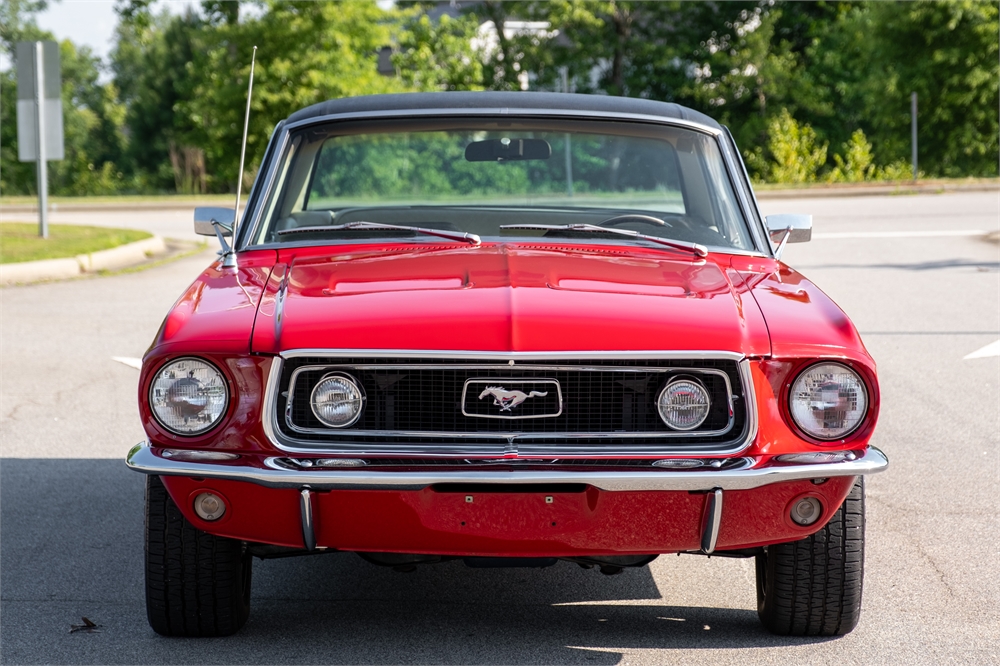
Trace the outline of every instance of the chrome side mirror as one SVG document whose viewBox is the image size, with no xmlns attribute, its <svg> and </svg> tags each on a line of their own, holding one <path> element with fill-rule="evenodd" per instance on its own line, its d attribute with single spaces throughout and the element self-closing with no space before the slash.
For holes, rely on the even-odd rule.
<svg viewBox="0 0 1000 666">
<path fill-rule="evenodd" d="M 812 232 L 812 216 L 803 214 L 780 214 L 765 216 L 765 223 L 772 242 L 777 244 L 774 250 L 774 259 L 780 259 L 786 244 L 790 242 L 806 242 L 811 240 Z"/>
<path fill-rule="evenodd" d="M 228 268 L 236 266 L 235 252 L 225 238 L 233 236 L 233 228 L 235 221 L 235 209 L 219 207 L 196 207 L 194 215 L 194 221 L 195 233 L 201 235 L 216 236 L 221 246 L 219 254 L 222 258 L 222 266 Z"/>
<path fill-rule="evenodd" d="M 196 234 L 206 236 L 217 236 L 216 225 L 220 227 L 219 232 L 226 237 L 232 236 L 232 230 L 235 219 L 235 210 L 223 207 L 197 207 L 194 211 L 194 230 Z"/>
<path fill-rule="evenodd" d="M 765 221 L 767 229 L 772 241 L 781 244 L 787 232 L 788 237 L 786 242 L 790 243 L 807 242 L 811 240 L 812 232 L 812 215 L 800 214 L 779 214 L 766 216 Z"/>
</svg>

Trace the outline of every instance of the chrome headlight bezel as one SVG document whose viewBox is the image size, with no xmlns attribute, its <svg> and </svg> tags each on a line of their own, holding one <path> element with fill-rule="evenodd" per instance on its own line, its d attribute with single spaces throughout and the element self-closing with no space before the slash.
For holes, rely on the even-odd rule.
<svg viewBox="0 0 1000 666">
<path fill-rule="evenodd" d="M 703 425 L 710 415 L 712 402 L 710 393 L 701 381 L 693 377 L 685 375 L 671 379 L 657 395 L 656 404 L 658 414 L 663 422 L 670 428 L 676 431 L 687 432 L 695 430 Z M 691 386 L 696 392 L 700 394 L 704 402 L 704 412 L 700 419 L 689 425 L 677 425 L 671 422 L 664 414 L 664 406 L 663 401 L 664 397 L 671 389 L 675 389 L 684 384 Z"/>
<path fill-rule="evenodd" d="M 354 425 L 363 415 L 366 403 L 366 394 L 362 384 L 352 376 L 343 372 L 331 372 L 322 376 L 313 387 L 310 393 L 309 405 L 313 415 L 324 426 L 335 429 L 342 429 Z M 317 393 L 324 383 L 333 380 L 338 380 L 345 384 L 353 387 L 357 397 L 351 400 L 356 403 L 356 410 L 350 419 L 340 423 L 335 423 L 322 416 L 317 409 Z"/>
<path fill-rule="evenodd" d="M 192 356 L 186 356 L 172 359 L 161 365 L 151 378 L 147 394 L 147 403 L 151 414 L 158 425 L 170 434 L 182 437 L 199 437 L 209 432 L 217 427 L 224 421 L 230 405 L 230 390 L 228 378 L 215 363 L 203 358 Z M 172 367 L 187 362 L 193 362 L 201 365 L 214 374 L 218 383 L 213 385 L 222 391 L 208 398 L 215 399 L 217 410 L 216 415 L 200 427 L 187 430 L 182 429 L 168 423 L 165 415 L 160 413 L 155 392 L 163 374 Z M 182 378 L 163 378 L 164 381 L 172 381 L 171 388 L 179 382 L 186 380 L 189 376 Z"/>
<path fill-rule="evenodd" d="M 867 420 L 871 409 L 871 391 L 863 374 L 844 362 L 829 360 L 821 360 L 809 364 L 799 370 L 789 385 L 787 396 L 787 413 L 790 422 L 798 431 L 810 439 L 825 443 L 840 442 L 857 432 Z M 796 416 L 796 394 L 803 390 L 802 383 L 810 373 L 814 373 L 823 368 L 828 368 L 854 377 L 854 388 L 860 389 L 859 394 L 861 406 L 853 410 L 858 414 L 856 420 L 848 426 L 835 433 L 823 433 L 811 428 L 802 422 L 802 415 Z"/>
</svg>

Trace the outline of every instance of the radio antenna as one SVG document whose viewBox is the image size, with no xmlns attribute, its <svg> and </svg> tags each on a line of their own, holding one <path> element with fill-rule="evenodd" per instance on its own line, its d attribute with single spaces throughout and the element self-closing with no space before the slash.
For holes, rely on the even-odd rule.
<svg viewBox="0 0 1000 666">
<path fill-rule="evenodd" d="M 252 91 L 254 75 L 255 57 L 257 46 L 253 46 L 250 74 L 249 73 L 248 91 L 240 159 L 237 183 L 236 201 L 234 213 L 233 230 L 233 252 L 227 256 L 223 265 L 228 267 L 236 265 L 235 258 L 235 249 L 239 216 L 239 212 L 243 175 L 247 139 L 249 118 L 251 106 Z"/>
</svg>

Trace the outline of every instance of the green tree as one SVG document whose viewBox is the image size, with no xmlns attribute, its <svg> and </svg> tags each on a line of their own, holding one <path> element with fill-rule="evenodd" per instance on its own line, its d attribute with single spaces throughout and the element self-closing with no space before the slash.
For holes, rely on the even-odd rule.
<svg viewBox="0 0 1000 666">
<path fill-rule="evenodd" d="M 401 91 L 407 88 L 398 78 L 382 76 L 377 69 L 378 49 L 390 44 L 394 15 L 378 7 L 373 0 L 355 0 L 334 3 L 306 2 L 282 2 L 270 0 L 258 15 L 241 17 L 238 23 L 205 24 L 196 33 L 192 58 L 185 69 L 191 90 L 173 108 L 190 132 L 184 135 L 185 144 L 203 148 L 211 190 L 235 189 L 252 47 L 258 46 L 250 129 L 247 148 L 247 174 L 252 174 L 261 161 L 269 134 L 278 121 L 305 106 L 332 98 Z"/>
<path fill-rule="evenodd" d="M 997 175 L 1000 126 L 997 110 L 1000 76 L 998 61 L 998 7 L 996 3 L 971 0 L 957 0 L 951 2 L 873 3 L 870 9 L 875 27 L 875 63 L 882 63 L 871 75 L 883 77 L 885 83 L 881 95 L 869 105 L 884 161 L 905 158 L 909 152 L 909 93 L 916 91 L 920 99 L 919 124 L 920 167 L 922 171 L 939 176 Z"/>
<path fill-rule="evenodd" d="M 858 182 L 870 180 L 875 176 L 876 169 L 872 152 L 872 145 L 868 141 L 863 131 L 858 128 L 851 136 L 850 140 L 843 145 L 843 155 L 834 153 L 833 158 L 836 165 L 828 175 L 827 180 L 834 182 Z"/>
<path fill-rule="evenodd" d="M 177 106 L 192 96 L 194 83 L 191 70 L 202 22 L 192 11 L 174 17 L 164 12 L 155 16 L 134 8 L 132 12 L 122 12 L 117 32 L 117 44 L 111 55 L 111 67 L 127 108 L 125 121 L 130 137 L 126 152 L 128 168 L 134 172 L 140 188 L 147 191 L 196 191 L 202 189 L 200 183 L 184 182 L 184 165 L 176 164 L 191 146 L 190 137 L 196 129 L 186 116 L 177 113 Z"/>
<path fill-rule="evenodd" d="M 402 27 L 398 34 L 396 48 L 392 58 L 403 84 L 412 89 L 425 91 L 446 90 L 482 90 L 484 86 L 484 66 L 481 56 L 471 46 L 477 35 L 478 21 L 474 15 L 465 15 L 456 19 L 444 14 L 435 25 L 428 15 L 418 10 L 403 13 Z"/>
<path fill-rule="evenodd" d="M 17 41 L 39 39 L 42 33 L 35 23 L 34 16 L 48 7 L 48 0 L 5 0 L 0 6 L 0 45 L 6 54 L 13 54 Z"/>
<path fill-rule="evenodd" d="M 246 179 L 252 178 L 276 122 L 302 107 L 331 98 L 432 87 L 444 76 L 421 74 L 421 57 L 415 57 L 407 79 L 382 76 L 376 67 L 379 49 L 392 45 L 404 14 L 380 9 L 373 0 L 352 0 L 345 2 L 257 2 L 253 12 L 242 12 L 240 2 L 203 1 L 199 12 L 189 11 L 180 16 L 151 13 L 149 0 L 126 0 L 117 5 L 121 20 L 111 66 L 128 108 L 126 123 L 131 138 L 127 156 L 146 188 L 182 191 L 224 191 L 235 190 L 252 49 L 258 46 L 250 129 L 248 134 Z M 434 34 L 434 48 L 440 47 Z"/>
<path fill-rule="evenodd" d="M 767 156 L 762 158 L 761 151 L 753 152 L 751 161 L 763 177 L 771 182 L 789 184 L 816 182 L 821 170 L 826 164 L 828 147 L 826 143 L 820 144 L 815 131 L 809 124 L 800 124 L 787 109 L 781 109 L 780 113 L 770 121 L 768 128 Z"/>
<path fill-rule="evenodd" d="M 553 0 L 549 2 L 512 3 L 512 14 L 520 19 L 549 22 L 553 35 L 550 39 L 522 44 L 524 65 L 535 75 L 539 86 L 550 89 L 561 89 L 562 72 L 566 72 L 570 90 L 586 93 L 601 93 L 669 99 L 674 82 L 684 79 L 683 68 L 677 70 L 678 56 L 697 45 L 691 23 L 692 12 L 699 3 L 667 2 L 648 3 L 623 0 Z M 654 82 L 660 84 L 659 90 L 651 89 Z"/>
<path fill-rule="evenodd" d="M 464 3 L 456 18 L 447 3 L 401 0 L 395 9 L 382 9 L 372 0 L 319 1 L 207 0 L 178 16 L 153 12 L 153 0 L 116 0 L 120 23 L 109 67 L 84 49 L 61 43 L 67 159 L 50 165 L 52 193 L 87 193 L 125 191 L 227 191 L 235 188 L 251 50 L 259 46 L 248 148 L 247 177 L 254 173 L 275 123 L 301 107 L 330 98 L 407 90 L 519 90 L 526 79 L 532 89 L 564 90 L 563 75 L 576 92 L 633 96 L 682 103 L 729 124 L 754 176 L 794 181 L 820 178 L 855 180 L 903 177 L 909 167 L 909 92 L 920 95 L 920 162 L 923 173 L 945 176 L 998 174 L 998 4 L 977 0 L 932 0 L 875 2 L 754 0 L 719 2 L 572 0 Z M 5 194 L 34 191 L 34 165 L 16 162 L 14 73 L 0 71 L 0 186 Z M 7 0 L 0 4 L 0 44 L 11 57 L 16 40 L 52 38 L 32 21 L 47 0 Z M 390 47 L 395 75 L 378 73 L 378 53 Z M 529 30 L 510 30 L 514 21 L 541 22 Z M 487 20 L 495 25 L 495 41 L 483 40 Z M 844 146 L 837 155 L 822 150 L 826 145 Z M 101 82 L 102 68 L 113 75 L 113 83 Z"/>
<path fill-rule="evenodd" d="M 939 176 L 996 175 L 998 158 L 998 47 L 998 13 L 996 3 L 967 0 L 954 1 L 924 0 L 916 2 L 855 2 L 812 27 L 812 44 L 804 48 L 804 72 L 820 102 L 815 113 L 800 113 L 796 116 L 814 125 L 818 133 L 836 144 L 847 140 L 853 131 L 861 128 L 872 143 L 875 163 L 885 165 L 880 172 L 900 175 L 901 163 L 910 161 L 910 92 L 917 92 L 920 100 L 919 130 L 921 172 Z"/>
<path fill-rule="evenodd" d="M 53 195 L 109 194 L 118 192 L 128 187 L 127 178 L 119 167 L 124 141 L 122 126 L 124 110 L 118 99 L 117 89 L 112 83 L 100 83 L 100 61 L 87 47 L 79 48 L 67 39 L 59 43 L 62 80 L 61 94 L 63 107 L 65 159 L 49 162 L 49 190 Z M 16 123 L 16 67 L 0 73 L 0 191 L 4 194 L 31 194 L 37 191 L 35 163 L 19 163 Z M 16 41 L 54 40 L 51 34 L 38 28 L 34 21 L 34 13 L 44 8 L 46 3 L 15 0 L 0 7 L 0 17 L 3 21 L 1 46 L 12 63 L 16 64 Z"/>
</svg>

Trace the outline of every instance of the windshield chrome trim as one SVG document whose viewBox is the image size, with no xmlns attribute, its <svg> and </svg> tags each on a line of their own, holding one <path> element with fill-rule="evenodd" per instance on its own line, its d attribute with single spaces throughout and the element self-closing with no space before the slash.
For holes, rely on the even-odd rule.
<svg viewBox="0 0 1000 666">
<path fill-rule="evenodd" d="M 759 253 L 769 258 L 774 258 L 774 251 L 764 224 L 764 217 L 760 210 L 744 160 L 737 147 L 731 132 L 726 128 L 724 135 L 719 137 L 719 141 L 722 147 L 722 152 L 739 167 L 739 171 L 733 174 L 733 178 L 739 178 L 742 174 L 741 186 L 735 187 L 739 197 L 746 208 L 745 212 L 747 226 L 751 231 L 755 244 L 759 248 L 764 247 Z"/>
<path fill-rule="evenodd" d="M 262 244 L 255 245 L 248 242 L 256 236 L 266 202 L 270 200 L 275 182 L 278 168 L 287 150 L 290 139 L 290 134 L 287 124 L 281 128 L 279 140 L 269 162 L 266 166 L 265 182 L 260 196 L 255 202 L 255 208 L 252 212 L 251 225 L 242 224 L 240 228 L 248 230 L 241 233 L 241 240 L 245 240 L 240 249 L 245 250 L 264 249 Z M 243 217 L 247 216 L 246 210 Z"/>
<path fill-rule="evenodd" d="M 731 151 L 721 135 L 716 137 L 717 143 L 726 168 L 726 175 L 730 181 L 730 186 L 737 198 L 744 220 L 745 227 L 750 234 L 753 244 L 757 250 L 760 246 L 760 239 L 755 229 L 756 221 L 750 210 L 744 189 L 737 181 L 738 176 Z"/>
<path fill-rule="evenodd" d="M 241 234 L 241 239 L 249 240 L 257 236 L 265 201 L 270 199 L 277 169 L 287 149 L 291 133 L 296 130 L 314 125 L 336 122 L 363 120 L 388 120 L 392 119 L 483 116 L 513 116 L 547 118 L 567 118 L 575 120 L 610 121 L 618 120 L 635 121 L 694 130 L 715 137 L 717 142 L 723 134 L 723 130 L 688 120 L 649 115 L 611 112 L 579 111 L 548 109 L 525 109 L 494 107 L 477 109 L 459 108 L 421 109 L 354 112 L 313 117 L 282 125 L 280 129 L 280 138 L 276 149 L 267 165 L 266 182 L 253 212 L 252 225 L 240 224 L 241 228 L 248 228 L 247 235 Z M 255 245 L 244 243 L 239 249 L 260 249 L 273 246 L 285 247 L 279 244 Z M 751 226 L 749 218 L 746 226 Z M 271 141 L 275 140 L 276 136 L 272 136 Z"/>
<path fill-rule="evenodd" d="M 714 136 L 721 136 L 724 130 L 688 120 L 654 115 L 580 110 L 547 109 L 503 107 L 477 108 L 451 108 L 443 107 L 434 109 L 413 109 L 353 112 L 311 117 L 287 124 L 284 130 L 291 131 L 312 125 L 341 121 L 377 119 L 377 120 L 392 119 L 448 117 L 462 118 L 472 116 L 491 116 L 569 118 L 577 120 L 595 120 L 600 121 L 619 120 L 638 121 L 693 129 Z"/>
<path fill-rule="evenodd" d="M 396 455 L 414 457 L 438 457 L 489 456 L 502 457 L 512 449 L 520 454 L 565 457 L 605 457 L 612 453 L 617 457 L 670 456 L 674 455 L 697 456 L 736 455 L 747 449 L 756 438 L 758 429 L 758 409 L 749 360 L 739 353 L 723 351 L 522 352 L 375 350 L 342 350 L 300 349 L 282 352 L 272 363 L 262 400 L 261 423 L 267 439 L 278 449 L 289 453 L 362 454 Z M 642 436 L 634 433 L 556 435 L 548 439 L 560 438 L 570 442 L 577 439 L 599 439 L 607 442 L 600 444 L 566 444 L 535 443 L 523 437 L 500 439 L 491 444 L 471 444 L 462 442 L 463 436 L 447 442 L 438 433 L 438 439 L 422 443 L 398 442 L 383 443 L 367 442 L 310 442 L 289 438 L 277 429 L 277 402 L 284 359 L 305 357 L 346 358 L 351 356 L 365 358 L 448 358 L 507 362 L 509 367 L 516 367 L 516 361 L 541 360 L 730 360 L 737 361 L 743 392 L 741 399 L 745 400 L 746 418 L 743 435 L 736 444 L 726 447 L 707 447 L 702 444 L 670 446 L 666 439 L 662 447 L 640 446 L 615 446 L 615 441 Z M 480 433 L 463 437 L 485 439 Z"/>
<path fill-rule="evenodd" d="M 269 172 L 258 172 L 248 193 L 243 215 L 236 228 L 237 233 L 232 242 L 232 248 L 234 252 L 238 252 L 245 248 L 246 243 L 242 241 L 248 237 L 244 231 L 248 222 L 255 222 L 257 212 L 260 208 L 259 202 L 262 198 L 262 193 L 266 193 L 269 183 Z M 274 152 L 278 142 L 283 138 L 284 126 L 279 126 L 277 131 L 272 133 L 269 138 L 263 154 L 265 158 L 273 158 Z M 269 163 L 273 163 L 274 159 L 270 159 Z"/>
</svg>

